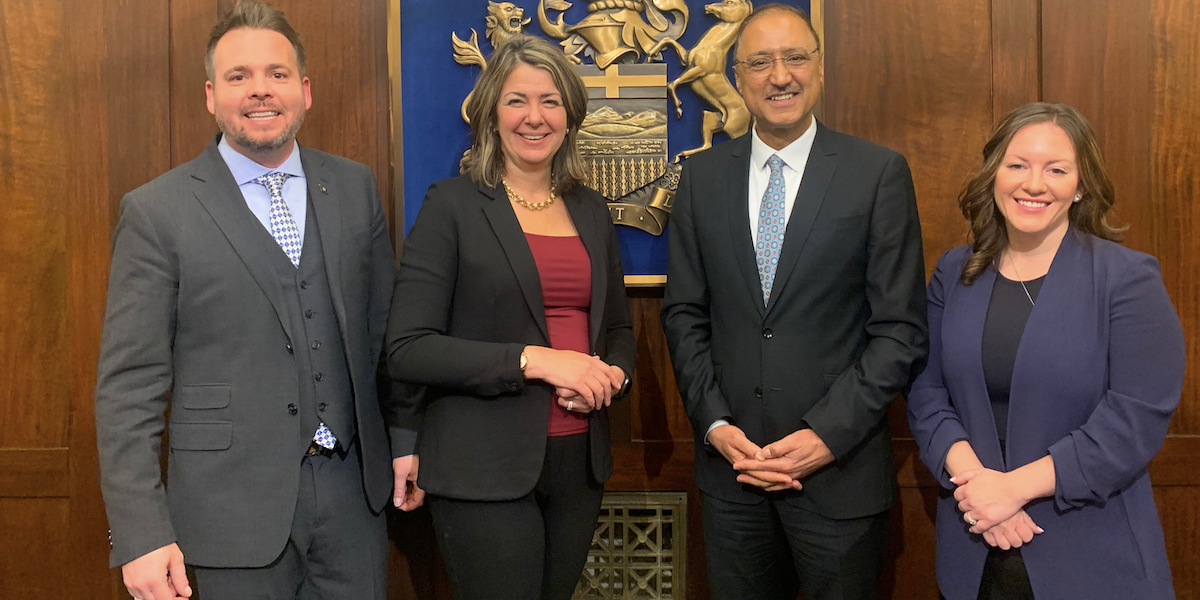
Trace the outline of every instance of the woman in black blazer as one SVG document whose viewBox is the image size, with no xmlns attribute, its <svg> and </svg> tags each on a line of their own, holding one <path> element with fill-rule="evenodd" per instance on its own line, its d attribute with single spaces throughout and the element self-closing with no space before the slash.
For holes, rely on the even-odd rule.
<svg viewBox="0 0 1200 600">
<path fill-rule="evenodd" d="M 626 301 L 619 250 L 604 198 L 582 185 L 586 168 L 576 148 L 576 133 L 586 114 L 587 90 L 559 48 L 539 38 L 518 37 L 499 46 L 478 81 L 467 105 L 474 141 L 461 176 L 432 184 L 405 243 L 388 333 L 389 365 L 393 379 L 425 387 L 422 394 L 400 395 L 398 409 L 417 434 L 416 453 L 421 459 L 417 485 L 428 494 L 436 534 L 456 599 L 497 598 L 561 600 L 571 597 L 585 563 L 601 501 L 603 484 L 612 472 L 607 405 L 626 390 L 635 362 L 635 343 Z M 395 453 L 405 454 L 403 438 Z"/>
</svg>

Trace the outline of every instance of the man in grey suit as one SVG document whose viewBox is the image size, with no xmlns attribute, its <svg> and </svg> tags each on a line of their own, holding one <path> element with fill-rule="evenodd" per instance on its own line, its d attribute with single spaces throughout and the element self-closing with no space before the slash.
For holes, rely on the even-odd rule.
<svg viewBox="0 0 1200 600">
<path fill-rule="evenodd" d="M 694 468 L 701 497 L 708 571 L 713 598 L 792 600 L 800 586 L 808 600 L 875 598 L 887 548 L 887 513 L 897 488 L 886 415 L 888 405 L 908 383 L 927 346 L 923 254 L 913 184 L 905 158 L 893 151 L 826 128 L 811 115 L 824 83 L 819 42 L 806 14 L 791 5 L 760 5 L 743 23 L 735 51 L 736 84 L 755 120 L 752 132 L 692 157 L 683 170 L 672 218 L 663 320 L 678 383 L 697 438 Z"/>
<path fill-rule="evenodd" d="M 260 2 L 243 0 L 214 27 L 206 54 L 206 102 L 222 132 L 201 155 L 126 195 L 116 229 L 96 393 L 96 410 L 102 486 L 111 532 L 111 564 L 122 566 L 125 584 L 136 600 L 253 598 L 385 598 L 386 529 L 383 511 L 394 485 L 389 436 L 376 389 L 376 374 L 394 283 L 394 260 L 373 174 L 364 165 L 303 147 L 294 142 L 311 99 L 301 40 L 280 12 Z M 170 397 L 166 486 L 160 472 L 160 446 Z M 404 478 L 395 487 L 397 504 L 409 510 L 421 502 L 416 489 L 405 498 Z M 396 472 L 410 473 L 412 457 L 395 458 Z M 394 439 L 412 434 L 395 429 Z"/>
</svg>

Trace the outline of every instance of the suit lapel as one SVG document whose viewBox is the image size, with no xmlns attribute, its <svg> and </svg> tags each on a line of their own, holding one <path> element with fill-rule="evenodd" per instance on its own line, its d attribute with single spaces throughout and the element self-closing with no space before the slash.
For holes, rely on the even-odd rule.
<svg viewBox="0 0 1200 600">
<path fill-rule="evenodd" d="M 549 337 L 547 328 L 539 274 L 527 241 L 514 212 L 504 193 L 495 188 L 489 188 L 480 184 L 479 191 L 489 199 L 484 202 L 483 210 L 503 250 L 516 278 L 532 317 L 537 324 L 545 342 L 549 345 Z"/>
<path fill-rule="evenodd" d="M 1083 312 L 1093 305 L 1088 298 L 1073 296 L 1072 292 L 1091 288 L 1090 252 L 1079 240 L 1077 230 L 1070 226 L 1057 251 L 1036 298 L 1020 340 L 1014 360 L 1010 391 L 1009 414 L 1036 414 L 1046 409 L 1040 402 L 1045 396 L 1045 367 L 1038 361 L 1045 361 L 1045 348 L 1062 348 L 1061 337 L 1072 335 L 1063 331 Z"/>
<path fill-rule="evenodd" d="M 346 316 L 344 298 L 341 281 L 342 224 L 338 198 L 338 190 L 323 161 L 319 156 L 309 153 L 301 146 L 301 158 L 308 190 L 308 195 L 320 237 L 329 287 L 336 315 L 342 332 L 346 332 Z M 345 343 L 346 348 L 352 347 L 349 343 Z"/>
<path fill-rule="evenodd" d="M 988 266 L 969 287 L 958 282 L 956 293 L 962 295 L 961 299 L 955 299 L 953 305 L 961 308 L 962 314 L 955 320 L 943 318 L 943 331 L 957 331 L 961 324 L 961 335 L 953 335 L 954 347 L 949 346 L 949 339 L 943 353 L 952 352 L 961 357 L 954 359 L 969 367 L 962 369 L 968 397 L 985 399 L 990 398 L 983 370 L 982 342 L 987 313 L 997 274 L 994 267 Z M 979 440 L 971 439 L 971 445 L 985 465 L 998 469 L 1003 465 L 998 436 L 992 435 Z M 972 418 L 987 421 L 986 431 L 996 431 L 995 419 L 988 403 L 978 405 L 986 408 L 973 412 Z"/>
<path fill-rule="evenodd" d="M 590 348 L 594 350 L 597 346 L 603 319 L 607 294 L 607 258 L 606 245 L 600 235 L 601 229 L 595 221 L 591 212 L 584 207 L 578 194 L 571 194 L 563 198 L 565 205 L 590 259 L 591 280 L 590 329 Z"/>
<path fill-rule="evenodd" d="M 815 139 L 802 177 L 802 181 L 786 227 L 785 236 L 773 284 L 770 303 L 767 309 L 767 314 L 773 308 L 785 287 L 808 238 L 837 166 L 836 162 L 833 158 L 837 153 L 831 142 L 826 129 L 818 122 Z"/>
<path fill-rule="evenodd" d="M 729 199 L 727 204 L 729 225 L 734 259 L 738 265 L 745 286 L 761 316 L 766 313 L 756 259 L 756 253 L 750 231 L 751 227 L 748 204 L 748 189 L 752 131 L 737 139 L 731 153 L 729 177 L 725 179 L 728 189 L 720 197 Z"/>
<path fill-rule="evenodd" d="M 215 139 L 195 162 L 195 168 L 191 174 L 195 183 L 194 194 L 222 232 L 273 307 L 282 327 L 290 341 L 293 337 L 289 325 L 289 315 L 283 299 L 283 290 L 273 269 L 265 259 L 272 252 L 283 252 L 268 233 L 265 237 L 262 225 L 249 209 L 237 184 L 217 149 L 217 143 Z"/>
</svg>

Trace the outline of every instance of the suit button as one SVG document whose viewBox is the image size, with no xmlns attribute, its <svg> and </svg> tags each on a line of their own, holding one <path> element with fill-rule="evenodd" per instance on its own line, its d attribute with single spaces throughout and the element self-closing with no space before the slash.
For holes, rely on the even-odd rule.
<svg viewBox="0 0 1200 600">
<path fill-rule="evenodd" d="M 765 339 L 772 339 L 773 337 L 773 332 L 771 329 L 767 328 L 762 331 L 762 334 Z"/>
<path fill-rule="evenodd" d="M 294 404 L 289 404 L 287 408 L 290 415 L 295 415 L 298 413 L 298 409 L 296 405 Z"/>
<path fill-rule="evenodd" d="M 315 341 L 311 343 L 311 348 L 315 350 L 320 348 L 321 346 L 321 342 L 319 341 Z"/>
<path fill-rule="evenodd" d="M 309 284 L 305 281 L 301 281 L 300 285 L 301 289 L 307 289 L 308 285 Z"/>
<path fill-rule="evenodd" d="M 318 411 L 323 412 L 327 409 L 327 403 L 321 402 L 318 406 Z"/>
<path fill-rule="evenodd" d="M 291 344 L 286 344 L 286 349 L 289 354 L 294 354 L 294 350 Z"/>
<path fill-rule="evenodd" d="M 756 386 L 754 390 L 755 396 L 759 398 L 763 397 L 763 388 L 760 386 Z"/>
<path fill-rule="evenodd" d="M 312 318 L 315 314 L 313 310 L 309 309 L 310 310 L 306 310 L 304 314 L 305 314 L 306 318 Z"/>
<path fill-rule="evenodd" d="M 323 375 L 321 372 L 317 372 L 314 376 L 314 380 L 319 382 L 323 379 Z"/>
</svg>

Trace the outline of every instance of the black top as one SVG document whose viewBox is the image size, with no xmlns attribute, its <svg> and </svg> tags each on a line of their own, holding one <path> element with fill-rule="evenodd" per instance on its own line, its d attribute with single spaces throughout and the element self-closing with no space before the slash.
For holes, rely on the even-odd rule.
<svg viewBox="0 0 1200 600">
<path fill-rule="evenodd" d="M 986 316 L 982 341 L 982 354 L 983 370 L 996 425 L 997 433 L 1003 447 L 1006 441 L 1009 399 L 1016 353 L 1028 319 L 1033 308 L 1030 296 L 1035 302 L 1045 277 L 1024 282 L 1024 289 L 1021 283 L 998 274 L 992 292 Z"/>
</svg>

